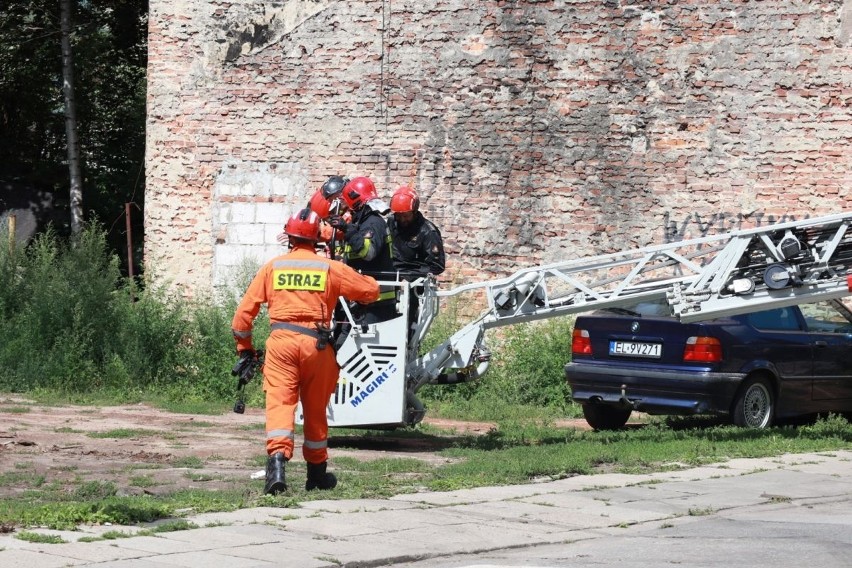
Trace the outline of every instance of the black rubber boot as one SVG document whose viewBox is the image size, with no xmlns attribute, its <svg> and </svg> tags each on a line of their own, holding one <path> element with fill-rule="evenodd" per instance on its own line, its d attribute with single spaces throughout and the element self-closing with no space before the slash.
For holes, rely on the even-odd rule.
<svg viewBox="0 0 852 568">
<path fill-rule="evenodd" d="M 326 490 L 333 489 L 337 484 L 336 478 L 333 474 L 326 471 L 327 467 L 327 462 L 323 462 L 319 464 L 307 463 L 307 477 L 305 489 L 309 491 L 315 489 Z"/>
<path fill-rule="evenodd" d="M 268 458 L 266 469 L 266 483 L 264 489 L 264 494 L 270 494 L 274 495 L 286 490 L 285 473 L 285 464 L 287 460 L 282 453 L 278 452 Z"/>
</svg>

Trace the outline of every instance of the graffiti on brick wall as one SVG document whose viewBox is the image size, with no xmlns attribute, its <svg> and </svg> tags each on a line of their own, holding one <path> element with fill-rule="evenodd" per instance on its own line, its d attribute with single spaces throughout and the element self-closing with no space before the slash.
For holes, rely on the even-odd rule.
<svg viewBox="0 0 852 568">
<path fill-rule="evenodd" d="M 676 213 L 668 211 L 664 215 L 664 242 L 669 243 L 695 238 L 700 238 L 732 231 L 800 220 L 797 216 L 785 214 L 779 215 L 759 211 L 747 213 L 721 212 L 709 214 L 694 212 L 679 218 Z"/>
</svg>

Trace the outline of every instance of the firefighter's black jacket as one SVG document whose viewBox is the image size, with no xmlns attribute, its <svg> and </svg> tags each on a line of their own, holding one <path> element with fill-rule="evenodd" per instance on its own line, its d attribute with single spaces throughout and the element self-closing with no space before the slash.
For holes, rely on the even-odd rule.
<svg viewBox="0 0 852 568">
<path fill-rule="evenodd" d="M 417 210 L 411 223 L 405 227 L 397 223 L 393 215 L 389 216 L 387 224 L 391 235 L 393 254 L 393 262 L 395 269 L 400 271 L 405 278 L 412 279 L 431 273 L 435 275 L 441 274 L 445 269 L 445 256 L 442 238 L 438 228 Z"/>
</svg>

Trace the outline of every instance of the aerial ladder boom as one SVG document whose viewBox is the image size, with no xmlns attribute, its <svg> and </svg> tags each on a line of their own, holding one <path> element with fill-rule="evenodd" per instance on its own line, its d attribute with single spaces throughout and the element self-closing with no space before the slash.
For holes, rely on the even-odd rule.
<svg viewBox="0 0 852 568">
<path fill-rule="evenodd" d="M 409 283 L 398 279 L 380 283 L 399 287 L 399 318 L 366 326 L 353 325 L 352 333 L 337 355 L 342 374 L 328 411 L 331 426 L 396 426 L 417 424 L 426 411 L 415 394 L 427 384 L 449 384 L 476 379 L 487 371 L 490 354 L 485 342 L 485 330 L 501 326 L 575 314 L 589 310 L 630 305 L 644 299 L 666 299 L 674 315 L 685 323 L 849 295 L 852 266 L 852 212 L 779 224 L 521 269 L 508 277 L 464 285 L 446 291 L 438 290 L 431 276 Z M 479 315 L 436 347 L 421 355 L 421 345 L 442 304 L 468 295 L 483 296 L 486 307 Z M 408 330 L 408 296 L 419 289 L 419 312 L 414 330 Z"/>
</svg>

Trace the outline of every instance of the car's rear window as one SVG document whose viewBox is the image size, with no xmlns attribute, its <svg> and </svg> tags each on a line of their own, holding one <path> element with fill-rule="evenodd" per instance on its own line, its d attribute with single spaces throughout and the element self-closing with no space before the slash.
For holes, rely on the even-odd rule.
<svg viewBox="0 0 852 568">
<path fill-rule="evenodd" d="M 779 330 L 783 331 L 800 330 L 800 325 L 793 307 L 784 307 L 775 309 L 752 313 L 746 316 L 748 323 L 755 328 L 765 330 Z"/>
<path fill-rule="evenodd" d="M 647 316 L 668 316 L 672 315 L 671 307 L 666 303 L 662 301 L 657 302 L 642 302 L 635 305 L 633 309 L 640 314 Z"/>
<path fill-rule="evenodd" d="M 599 311 L 604 313 L 615 314 L 630 316 L 672 316 L 671 309 L 664 299 L 655 299 L 647 300 L 647 299 L 623 305 L 605 308 Z"/>
</svg>

